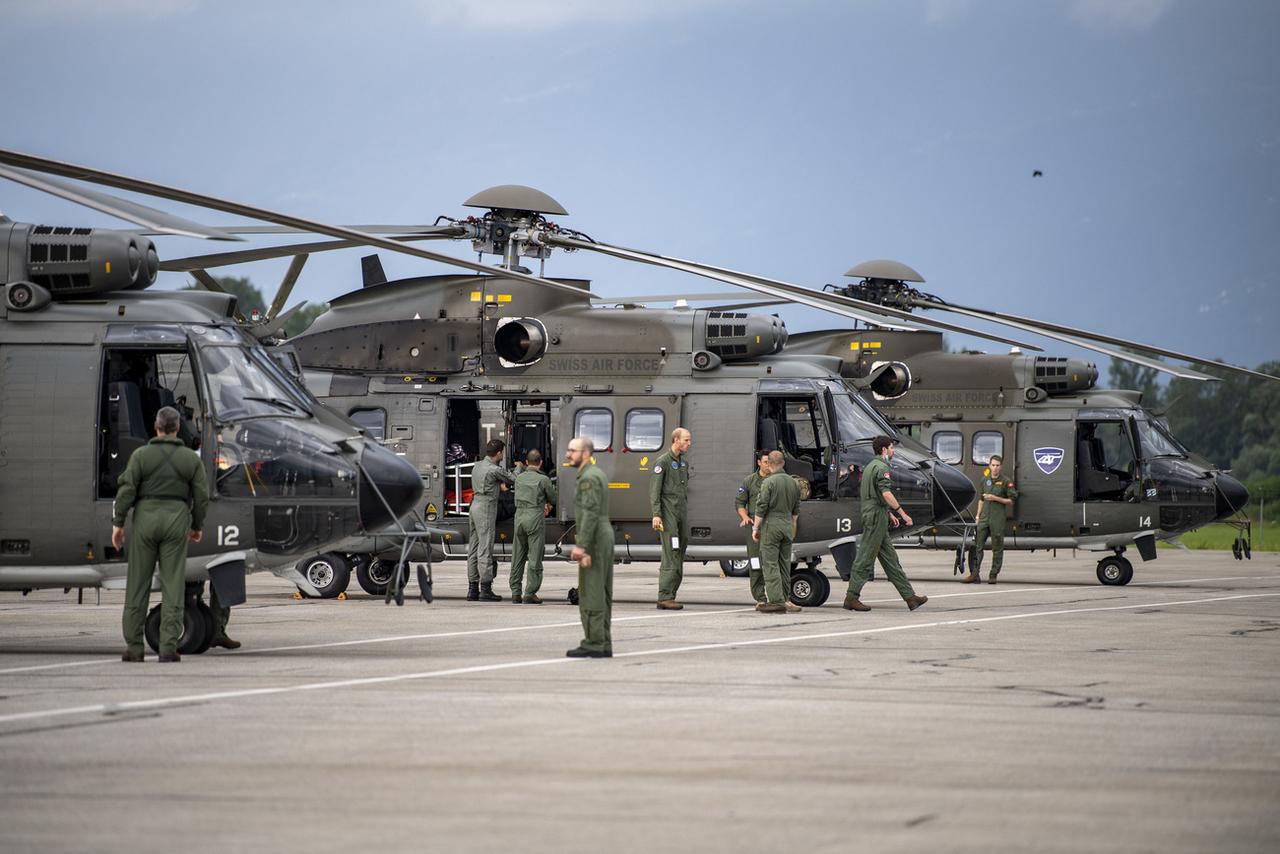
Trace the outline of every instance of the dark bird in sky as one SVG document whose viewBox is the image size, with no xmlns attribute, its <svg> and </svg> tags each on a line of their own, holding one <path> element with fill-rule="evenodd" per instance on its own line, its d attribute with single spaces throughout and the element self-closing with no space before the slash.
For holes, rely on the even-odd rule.
<svg viewBox="0 0 1280 854">
<path fill-rule="evenodd" d="M 1038 177 L 1042 177 L 1044 173 L 1040 170 L 1037 169 L 1033 171 L 1033 178 Z"/>
</svg>

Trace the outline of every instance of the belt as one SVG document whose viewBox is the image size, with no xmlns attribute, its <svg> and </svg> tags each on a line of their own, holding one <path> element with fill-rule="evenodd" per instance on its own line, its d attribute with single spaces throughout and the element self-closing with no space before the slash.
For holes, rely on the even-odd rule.
<svg viewBox="0 0 1280 854">
<path fill-rule="evenodd" d="M 154 495 L 141 496 L 138 500 L 141 501 L 151 500 L 156 501 L 173 501 L 187 504 L 190 500 L 189 496 Z"/>
</svg>

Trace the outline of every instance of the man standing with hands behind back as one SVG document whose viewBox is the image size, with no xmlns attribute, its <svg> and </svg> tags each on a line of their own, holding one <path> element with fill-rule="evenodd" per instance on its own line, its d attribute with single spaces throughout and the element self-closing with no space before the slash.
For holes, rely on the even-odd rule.
<svg viewBox="0 0 1280 854">
<path fill-rule="evenodd" d="M 608 509 L 608 480 L 592 459 L 594 448 L 592 441 L 585 437 L 575 437 L 569 442 L 565 462 L 578 470 L 574 507 L 575 543 L 569 558 L 579 564 L 578 583 L 579 607 L 584 637 L 579 647 L 567 651 L 566 656 L 577 658 L 607 658 L 612 656 L 611 623 L 614 536 Z"/>
<path fill-rule="evenodd" d="M 673 430 L 670 449 L 659 457 L 653 465 L 650 492 L 652 529 L 660 533 L 662 557 L 659 579 L 657 609 L 678 610 L 684 608 L 676 600 L 682 577 L 683 562 L 689 534 L 687 502 L 689 471 L 685 456 L 691 445 L 691 432 L 684 428 L 678 427 Z"/>
</svg>

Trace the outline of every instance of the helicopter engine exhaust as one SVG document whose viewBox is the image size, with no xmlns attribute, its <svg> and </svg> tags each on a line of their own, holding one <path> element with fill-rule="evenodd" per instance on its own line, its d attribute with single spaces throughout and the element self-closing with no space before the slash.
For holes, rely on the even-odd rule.
<svg viewBox="0 0 1280 854">
<path fill-rule="evenodd" d="M 704 315 L 704 322 L 701 326 L 704 342 L 695 342 L 694 350 L 704 350 L 718 357 L 725 362 L 753 360 L 761 356 L 781 353 L 789 337 L 782 319 L 772 315 L 752 314 L 737 312 L 708 310 L 700 313 Z"/>
<path fill-rule="evenodd" d="M 0 244 L 8 243 L 6 281 L 26 281 L 48 292 L 51 299 L 75 299 L 114 291 L 143 289 L 154 283 L 160 265 L 153 242 L 139 234 L 103 229 L 0 223 Z"/>
<path fill-rule="evenodd" d="M 514 365 L 523 365 L 532 364 L 542 357 L 546 349 L 547 337 L 545 328 L 541 322 L 532 318 L 513 318 L 505 321 L 498 327 L 494 336 L 494 345 L 495 351 L 501 359 Z"/>
<path fill-rule="evenodd" d="M 904 362 L 875 362 L 866 376 L 854 381 L 856 387 L 870 389 L 878 399 L 895 399 L 907 393 L 910 389 L 912 382 L 910 370 Z"/>
</svg>

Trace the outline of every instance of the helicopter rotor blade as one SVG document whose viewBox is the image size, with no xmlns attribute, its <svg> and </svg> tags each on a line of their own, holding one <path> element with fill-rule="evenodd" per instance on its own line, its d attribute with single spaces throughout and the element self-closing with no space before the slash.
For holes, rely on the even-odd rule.
<svg viewBox="0 0 1280 854">
<path fill-rule="evenodd" d="M 654 265 L 667 267 L 733 284 L 790 302 L 795 302 L 868 323 L 887 329 L 921 331 L 921 325 L 977 336 L 1037 351 L 1042 348 L 1024 342 L 929 318 L 924 318 L 840 295 L 815 291 L 798 285 L 709 265 L 601 243 L 594 243 L 554 234 L 543 234 L 542 239 L 550 243 L 576 249 L 585 249 Z"/>
<path fill-rule="evenodd" d="M 380 236 L 344 227 L 335 226 L 237 202 L 78 165 L 57 161 L 7 149 L 0 149 L 0 163 L 44 173 L 52 174 L 199 206 L 235 215 L 248 217 L 341 239 L 349 240 L 493 276 L 521 281 L 589 298 L 595 295 L 582 288 L 504 268 L 499 268 L 431 251 Z"/>
<path fill-rule="evenodd" d="M 177 259 L 161 260 L 159 270 L 185 272 L 195 269 L 206 269 L 302 254 L 313 254 L 320 252 L 350 248 L 364 245 L 361 241 L 339 240 L 291 244 L 231 252 L 200 255 Z M 393 237 L 399 241 L 445 239 L 461 236 L 461 229 L 442 229 L 440 234 L 418 234 Z"/>
<path fill-rule="evenodd" d="M 610 305 L 623 303 L 630 304 L 641 304 L 674 302 L 682 300 L 689 303 L 698 302 L 706 302 L 729 301 L 740 298 L 740 294 L 733 292 L 721 292 L 719 293 L 687 294 L 658 294 L 630 295 L 618 297 L 598 297 L 592 300 L 593 303 Z M 759 305 L 784 304 L 787 300 L 776 299 L 755 303 Z"/>
<path fill-rule="evenodd" d="M 303 301 L 284 312 L 277 317 L 269 318 L 257 324 L 247 325 L 247 331 L 259 339 L 283 337 L 284 328 L 303 307 L 309 303 Z"/>
<path fill-rule="evenodd" d="M 1101 333 L 1078 329 L 1060 324 L 1010 314 L 998 311 L 977 309 L 965 306 L 958 306 L 967 310 L 989 315 L 1001 322 L 1013 321 L 1080 339 L 1091 340 L 1107 344 L 1130 348 L 1157 355 L 1209 366 L 1275 381 L 1280 381 L 1280 377 L 1254 370 L 1189 354 L 1118 338 Z M 929 301 L 916 301 L 921 307 L 943 309 L 958 307 L 951 303 L 939 304 Z"/>
<path fill-rule="evenodd" d="M 75 186 L 49 177 L 31 173 L 23 170 L 0 166 L 0 176 L 49 194 L 150 229 L 149 233 L 174 235 L 228 241 L 238 241 L 243 240 L 231 233 L 199 223 L 143 205 L 107 194 Z"/>
<path fill-rule="evenodd" d="M 986 319 L 1012 327 L 1057 340 L 1070 345 L 1095 351 L 1111 358 L 1134 363 L 1182 378 L 1203 381 L 1219 381 L 1219 378 L 1188 368 L 1184 368 L 1147 358 L 1143 356 L 1114 349 L 1027 323 L 1009 319 L 1009 315 L 999 320 L 988 317 L 988 313 L 955 305 L 926 302 L 921 301 L 924 305 L 937 310 L 943 310 L 980 319 Z"/>
<path fill-rule="evenodd" d="M 219 282 L 206 271 L 201 269 L 190 270 L 191 275 L 206 289 L 218 293 L 229 294 L 230 292 L 223 288 Z M 248 322 L 238 306 L 233 311 L 233 316 L 236 321 L 243 324 Z"/>
<path fill-rule="evenodd" d="M 270 306 L 269 306 L 264 320 L 268 323 L 274 319 L 288 298 L 300 274 L 302 269 L 309 257 L 307 254 L 297 254 L 293 259 Z"/>
</svg>

